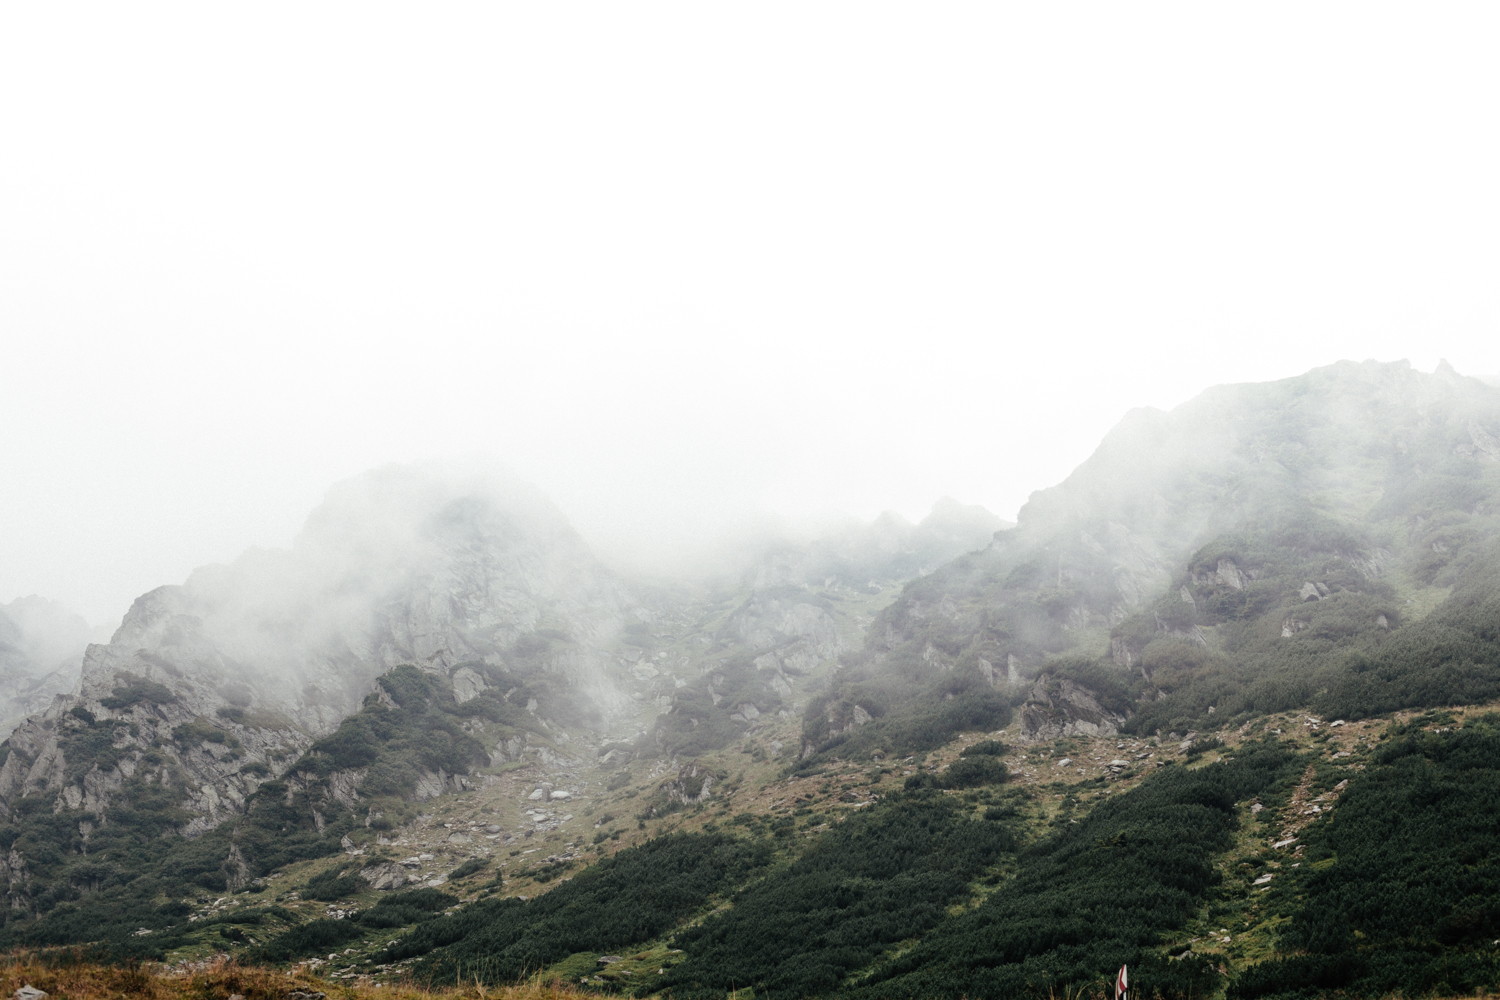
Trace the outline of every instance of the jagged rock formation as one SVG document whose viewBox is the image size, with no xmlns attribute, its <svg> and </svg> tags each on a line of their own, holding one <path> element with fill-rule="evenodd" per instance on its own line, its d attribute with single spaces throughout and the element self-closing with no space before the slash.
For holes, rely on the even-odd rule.
<svg viewBox="0 0 1500 1000">
<path fill-rule="evenodd" d="M 239 807 L 265 776 L 276 776 L 312 742 L 357 709 L 378 675 L 403 662 L 451 679 L 456 699 L 473 698 L 487 682 L 466 664 L 500 666 L 549 677 L 607 713 L 630 703 L 625 681 L 602 648 L 612 640 L 630 600 L 623 586 L 595 560 L 559 512 L 533 489 L 497 470 L 459 471 L 436 467 L 386 467 L 338 485 L 311 516 L 291 551 L 250 551 L 233 564 L 199 569 L 181 586 L 162 587 L 137 599 L 109 643 L 87 647 L 79 690 L 17 727 L 0 770 L 0 815 L 24 795 L 53 794 L 61 805 L 101 813 L 125 782 L 178 768 L 195 790 L 185 806 L 194 816 L 184 834 L 211 828 Z"/>
<path fill-rule="evenodd" d="M 869 629 L 864 650 L 839 676 L 838 708 L 823 704 L 807 718 L 807 736 L 821 747 L 842 736 L 858 691 L 876 684 L 919 700 L 957 695 L 964 675 L 992 689 L 1010 689 L 1014 675 L 1034 678 L 1059 653 L 1106 658 L 1121 674 L 1145 685 L 1140 701 L 1162 702 L 1211 674 L 1224 683 L 1195 686 L 1190 706 L 1153 708 L 1167 730 L 1187 726 L 1228 697 L 1235 706 L 1292 704 L 1311 695 L 1311 678 L 1336 669 L 1350 650 L 1373 650 L 1401 628 L 1401 607 L 1390 570 L 1399 567 L 1404 586 L 1449 586 L 1483 555 L 1483 540 L 1493 537 L 1500 478 L 1500 391 L 1445 367 L 1429 375 L 1403 363 L 1343 362 L 1279 382 L 1218 386 L 1170 412 L 1133 410 L 1064 482 L 1033 494 L 1012 530 L 998 533 L 985 552 L 960 557 L 916 582 Z M 1043 722 L 1033 701 L 1034 729 L 1068 728 L 1069 722 Z M 1254 668 L 1231 677 L 1225 665 L 1237 661 Z"/>
<path fill-rule="evenodd" d="M 1124 715 L 1112 712 L 1100 705 L 1095 693 L 1069 678 L 1055 678 L 1044 675 L 1037 679 L 1019 713 L 1021 739 L 1029 741 L 1045 741 L 1070 736 L 1114 735 L 1126 720 Z"/>
<path fill-rule="evenodd" d="M 733 624 L 740 637 L 754 652 L 753 665 L 773 678 L 772 685 L 785 696 L 792 694 L 787 675 L 804 676 L 821 663 L 834 660 L 845 648 L 837 624 L 827 609 L 804 599 L 795 592 L 756 593 L 734 618 Z"/>
</svg>

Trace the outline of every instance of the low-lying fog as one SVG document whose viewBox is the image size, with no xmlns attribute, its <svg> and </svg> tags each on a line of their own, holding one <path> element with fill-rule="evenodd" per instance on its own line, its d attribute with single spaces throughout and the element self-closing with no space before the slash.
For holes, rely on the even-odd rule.
<svg viewBox="0 0 1500 1000">
<path fill-rule="evenodd" d="M 6 151 L 0 174 L 0 602 L 39 593 L 98 623 L 115 621 L 135 595 L 254 546 L 286 547 L 331 484 L 392 461 L 491 455 L 548 494 L 601 554 L 646 572 L 675 572 L 767 520 L 895 512 L 915 522 L 945 495 L 1011 518 L 1030 492 L 1061 480 L 1133 406 L 1171 407 L 1215 383 L 1283 378 L 1344 358 L 1410 359 L 1427 372 L 1445 355 L 1464 373 L 1500 372 L 1500 301 L 1492 294 L 1500 149 L 1476 122 L 1493 121 L 1500 69 L 1490 50 L 1495 14 L 1482 7 L 1427 19 L 1340 9 L 1199 10 L 972 5 L 936 10 L 840 5 L 387 8 L 269 5 L 211 8 L 14 5 L 0 16 L 0 87 Z"/>
</svg>

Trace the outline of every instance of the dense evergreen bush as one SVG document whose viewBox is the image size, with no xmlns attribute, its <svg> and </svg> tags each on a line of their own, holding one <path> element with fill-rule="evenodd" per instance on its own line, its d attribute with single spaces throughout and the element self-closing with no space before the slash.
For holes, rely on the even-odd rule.
<svg viewBox="0 0 1500 1000">
<path fill-rule="evenodd" d="M 1141 969 L 1160 933 L 1182 926 L 1219 879 L 1213 857 L 1229 845 L 1235 825 L 1234 804 L 1259 793 L 1295 767 L 1295 758 L 1283 750 L 1246 748 L 1235 761 L 1194 770 L 1172 767 L 1155 774 L 1131 791 L 1101 803 L 1082 819 L 1021 854 L 1021 871 L 976 909 L 942 923 L 905 954 L 876 968 L 853 992 L 863 997 L 947 998 L 1041 994 L 1103 980 L 1127 962 Z M 1200 995 L 1214 977 L 1205 967 L 1180 966 L 1160 970 L 1165 979 L 1147 987 L 1172 996 L 1191 979 Z"/>
<path fill-rule="evenodd" d="M 906 790 L 933 788 L 956 790 L 1006 782 L 1009 776 L 1006 766 L 993 756 L 981 755 L 968 757 L 961 757 L 942 772 L 935 774 L 924 772 L 908 777 L 903 785 Z"/>
<path fill-rule="evenodd" d="M 288 930 L 246 953 L 245 960 L 254 963 L 281 963 L 343 947 L 363 936 L 365 929 L 360 923 L 349 919 L 318 918 Z"/>
<path fill-rule="evenodd" d="M 423 982 L 448 983 L 477 979 L 487 983 L 506 983 L 577 952 L 606 952 L 652 938 L 668 930 L 700 908 L 711 894 L 740 882 L 770 862 L 770 846 L 718 834 L 676 834 L 652 839 L 601 861 L 538 898 L 526 902 L 516 898 L 481 901 L 439 921 L 425 923 L 396 941 L 386 952 L 387 962 L 425 955 L 413 972 Z"/>
<path fill-rule="evenodd" d="M 1272 904 L 1292 912 L 1279 942 L 1284 957 L 1251 968 L 1232 985 L 1231 997 L 1303 996 L 1337 989 L 1352 996 L 1466 994 L 1500 985 L 1500 962 L 1492 942 L 1500 936 L 1500 801 L 1500 717 L 1490 715 L 1449 733 L 1423 732 L 1419 722 L 1396 732 L 1366 771 L 1352 778 L 1331 819 L 1304 832 L 1305 855 L 1299 869 L 1284 870 L 1274 885 Z"/>
<path fill-rule="evenodd" d="M 719 998 L 735 986 L 749 986 L 774 1000 L 797 1000 L 830 992 L 852 971 L 869 963 L 885 948 L 925 932 L 943 920 L 947 906 L 966 892 L 969 882 L 1016 845 L 1011 834 L 1001 826 L 971 818 L 959 800 L 928 791 L 894 796 L 831 827 L 798 861 L 737 893 L 732 908 L 678 934 L 675 945 L 686 950 L 687 959 L 649 987 L 682 998 Z"/>
<path fill-rule="evenodd" d="M 345 874 L 342 866 L 328 870 L 310 878 L 306 884 L 303 894 L 305 898 L 323 901 L 332 901 L 351 896 L 367 888 L 369 884 L 355 873 Z"/>
</svg>

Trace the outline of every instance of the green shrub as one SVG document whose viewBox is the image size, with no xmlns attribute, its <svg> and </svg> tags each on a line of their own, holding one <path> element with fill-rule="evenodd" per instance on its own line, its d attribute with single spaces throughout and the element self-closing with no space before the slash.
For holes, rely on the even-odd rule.
<svg viewBox="0 0 1500 1000">
<path fill-rule="evenodd" d="M 368 888 L 368 883 L 356 874 L 344 874 L 343 868 L 332 868 L 309 879 L 303 892 L 305 898 L 323 901 L 332 901 L 352 896 Z"/>
<path fill-rule="evenodd" d="M 453 916 L 421 924 L 385 951 L 386 962 L 425 955 L 412 972 L 423 982 L 452 983 L 459 979 L 506 984 L 530 970 L 580 952 L 605 953 L 661 934 L 701 907 L 709 895 L 763 867 L 770 861 L 770 850 L 723 835 L 674 834 L 631 847 L 601 861 L 556 888 L 527 902 L 514 898 L 484 900 L 466 907 Z"/>
<path fill-rule="evenodd" d="M 832 992 L 851 971 L 866 965 L 895 943 L 914 938 L 943 921 L 948 904 L 965 892 L 974 876 L 1016 846 L 1012 835 L 1000 825 L 970 821 L 958 800 L 928 792 L 893 796 L 834 825 L 794 864 L 771 874 L 735 896 L 733 907 L 677 934 L 675 946 L 685 949 L 687 958 L 650 987 L 678 997 L 719 996 L 741 984 L 775 1000 L 794 1000 Z"/>
<path fill-rule="evenodd" d="M 111 696 L 100 699 L 104 707 L 117 711 L 142 703 L 159 705 L 172 704 L 178 699 L 163 685 L 150 681 L 128 672 L 121 672 L 117 676 L 127 681 L 124 685 L 114 688 Z"/>
<path fill-rule="evenodd" d="M 364 934 L 364 927 L 354 919 L 337 920 L 329 918 L 319 918 L 289 929 L 257 948 L 251 949 L 244 957 L 248 963 L 281 963 L 314 954 L 318 954 L 346 946 L 350 942 L 358 939 Z"/>
<path fill-rule="evenodd" d="M 979 907 L 943 922 L 905 953 L 881 963 L 851 992 L 862 998 L 899 997 L 947 998 L 1065 993 L 1112 974 L 1121 964 L 1148 962 L 1161 934 L 1183 926 L 1217 883 L 1216 856 L 1233 842 L 1236 803 L 1298 772 L 1297 758 L 1279 749 L 1245 747 L 1234 762 L 1196 770 L 1169 768 L 1151 775 L 1135 789 L 1101 803 L 1075 824 L 1065 824 L 1053 835 L 1021 853 L 1018 876 L 1004 883 Z M 1212 992 L 1217 977 L 1205 967 L 1191 966 L 1198 996 Z"/>
<path fill-rule="evenodd" d="M 196 718 L 188 723 L 174 727 L 172 731 L 173 738 L 179 742 L 189 743 L 199 741 L 205 741 L 228 746 L 236 749 L 240 747 L 240 741 L 223 729 L 201 718 Z"/>
<path fill-rule="evenodd" d="M 472 858 L 458 865 L 449 875 L 449 879 L 462 879 L 481 871 L 487 867 L 489 861 L 479 858 Z"/>
<path fill-rule="evenodd" d="M 955 790 L 1002 783 L 1009 779 L 1008 770 L 1002 762 L 991 756 L 961 757 L 940 774 L 922 772 L 908 777 L 903 785 L 905 789 L 935 788 Z"/>
</svg>

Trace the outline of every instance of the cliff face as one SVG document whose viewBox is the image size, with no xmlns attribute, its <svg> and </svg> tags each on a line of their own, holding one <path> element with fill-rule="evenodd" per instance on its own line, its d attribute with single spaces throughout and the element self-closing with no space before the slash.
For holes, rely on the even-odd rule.
<svg viewBox="0 0 1500 1000">
<path fill-rule="evenodd" d="M 449 680 L 459 698 L 471 698 L 486 682 L 466 664 L 483 664 L 548 678 L 606 716 L 629 704 L 628 674 L 604 653 L 631 601 L 620 583 L 596 561 L 559 512 L 533 489 L 499 472 L 390 466 L 335 486 L 289 551 L 250 551 L 232 565 L 201 568 L 184 585 L 161 587 L 137 599 L 109 643 L 88 646 L 78 690 L 17 727 L 0 773 L 0 809 L 29 794 L 55 795 L 62 806 L 103 812 L 110 797 L 154 756 L 160 769 L 180 769 L 193 793 L 186 807 L 197 816 L 188 831 L 210 827 L 269 775 L 276 776 L 308 745 L 357 710 L 379 674 L 406 662 Z M 539 646 L 522 641 L 539 633 L 550 638 Z"/>
</svg>

